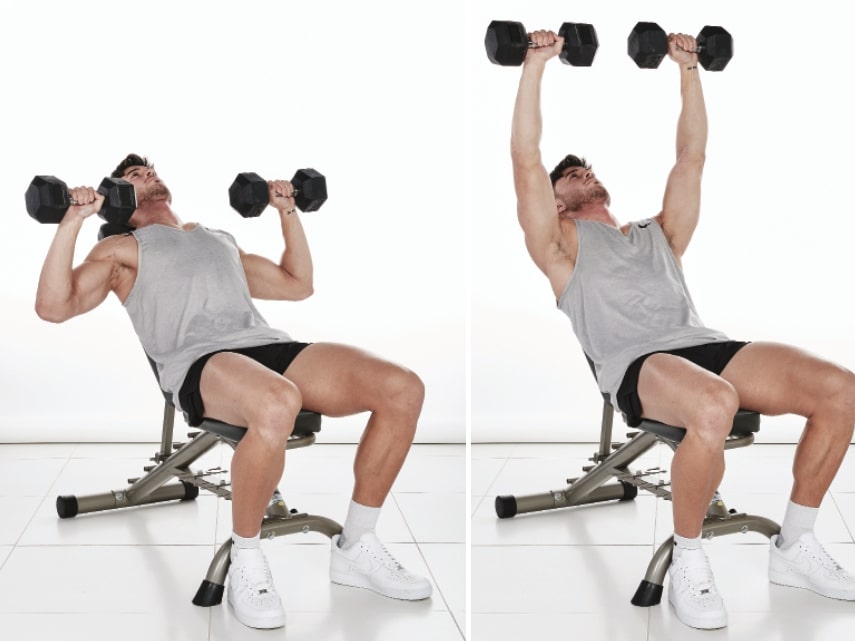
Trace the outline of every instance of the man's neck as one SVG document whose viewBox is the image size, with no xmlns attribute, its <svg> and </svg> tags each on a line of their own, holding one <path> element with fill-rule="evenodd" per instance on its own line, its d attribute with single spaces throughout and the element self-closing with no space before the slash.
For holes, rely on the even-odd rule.
<svg viewBox="0 0 855 641">
<path fill-rule="evenodd" d="M 616 228 L 620 228 L 620 224 L 616 218 L 604 204 L 591 204 L 583 207 L 575 211 L 566 210 L 562 213 L 562 217 L 570 218 L 576 220 L 584 220 L 588 221 L 599 222 Z"/>
<path fill-rule="evenodd" d="M 164 201 L 150 201 L 141 204 L 134 213 L 134 224 L 138 228 L 153 224 L 158 224 L 180 228 L 183 228 L 183 223 L 171 208 L 168 202 Z"/>
</svg>

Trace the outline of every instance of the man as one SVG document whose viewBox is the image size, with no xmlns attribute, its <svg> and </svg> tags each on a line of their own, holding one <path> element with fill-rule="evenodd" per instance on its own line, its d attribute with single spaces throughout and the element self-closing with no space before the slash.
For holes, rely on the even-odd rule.
<svg viewBox="0 0 855 641">
<path fill-rule="evenodd" d="M 728 617 L 700 541 L 701 528 L 707 507 L 724 474 L 723 445 L 739 407 L 770 415 L 795 413 L 808 419 L 793 462 L 794 483 L 780 534 L 771 541 L 769 575 L 773 583 L 806 588 L 831 598 L 855 600 L 855 579 L 828 556 L 812 532 L 817 510 L 846 453 L 855 426 L 855 374 L 787 345 L 730 341 L 725 334 L 702 325 L 684 281 L 680 262 L 697 224 L 700 207 L 700 188 L 707 135 L 707 120 L 697 61 L 695 38 L 681 34 L 669 34 L 669 57 L 679 66 L 682 106 L 677 129 L 676 162 L 668 178 L 661 211 L 652 218 L 622 226 L 609 210 L 610 196 L 584 160 L 568 155 L 550 175 L 543 166 L 539 148 L 541 134 L 540 85 L 546 62 L 560 53 L 564 40 L 551 31 L 536 31 L 524 63 L 513 116 L 511 148 L 519 220 L 530 256 L 548 279 L 561 309 L 568 314 L 584 351 L 594 363 L 599 385 L 633 427 L 643 417 L 686 428 L 686 435 L 673 458 L 672 479 L 675 547 L 669 573 L 669 600 L 681 622 L 697 628 L 726 627 Z"/>
<path fill-rule="evenodd" d="M 427 579 L 410 574 L 393 559 L 373 533 L 380 509 L 405 459 L 413 439 L 424 396 L 423 383 L 413 372 L 346 345 L 296 342 L 284 332 L 269 327 L 250 299 L 299 300 L 312 294 L 313 267 L 307 239 L 296 211 L 291 182 L 281 180 L 268 182 L 270 204 L 278 211 L 285 247 L 279 263 L 242 251 L 229 234 L 181 221 L 171 207 L 171 193 L 147 159 L 131 153 L 112 173 L 134 184 L 138 206 L 129 221 L 134 233 L 108 237 L 98 243 L 80 265 L 72 267 L 75 242 L 85 219 L 100 210 L 104 198 L 88 186 L 69 190 L 73 204 L 60 222 L 44 263 L 38 286 L 36 310 L 42 319 L 58 323 L 93 309 L 112 291 L 126 308 L 148 356 L 156 362 L 161 385 L 193 426 L 205 416 L 248 428 L 233 455 L 232 468 L 233 541 L 228 579 L 228 600 L 241 623 L 256 628 L 282 627 L 286 616 L 259 544 L 260 527 L 266 508 L 283 473 L 285 445 L 301 407 L 332 417 L 371 412 L 354 461 L 355 486 L 342 534 L 333 538 L 330 571 L 332 582 L 367 588 L 389 597 L 412 600 L 430 597 L 433 588 Z"/>
</svg>

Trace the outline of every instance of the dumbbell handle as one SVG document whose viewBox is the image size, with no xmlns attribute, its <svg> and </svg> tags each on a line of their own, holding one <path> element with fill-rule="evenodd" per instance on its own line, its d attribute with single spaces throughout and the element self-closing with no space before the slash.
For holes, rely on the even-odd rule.
<svg viewBox="0 0 855 641">
<path fill-rule="evenodd" d="M 302 190 L 296 189 L 294 189 L 290 197 L 294 197 L 300 194 Z M 274 195 L 278 197 L 285 197 L 285 195 L 279 192 L 274 192 Z"/>
<path fill-rule="evenodd" d="M 77 206 L 82 204 L 78 202 L 70 196 L 70 189 L 65 190 L 69 195 L 69 204 L 73 206 Z M 96 193 L 103 196 L 106 202 L 107 196 L 107 194 L 102 192 L 97 189 L 96 188 Z"/>
</svg>

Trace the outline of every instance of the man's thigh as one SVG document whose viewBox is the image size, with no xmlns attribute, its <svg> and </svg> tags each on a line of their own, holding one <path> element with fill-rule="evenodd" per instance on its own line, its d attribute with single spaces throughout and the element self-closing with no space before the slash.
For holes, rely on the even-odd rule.
<svg viewBox="0 0 855 641">
<path fill-rule="evenodd" d="M 253 359 L 245 355 L 233 352 L 221 352 L 215 354 L 208 359 L 202 370 L 199 385 L 199 393 L 204 404 L 204 416 L 237 425 L 245 426 L 249 424 L 259 408 L 263 406 L 272 385 L 278 389 L 289 386 L 294 387 L 285 377 Z"/>
<path fill-rule="evenodd" d="M 390 393 L 390 382 L 403 380 L 416 381 L 416 377 L 410 370 L 355 347 L 340 344 L 319 342 L 311 344 L 301 352 L 284 372 L 284 376 L 298 387 L 302 395 L 304 408 L 330 416 L 345 416 L 376 409 L 377 403 Z"/>
<path fill-rule="evenodd" d="M 638 375 L 637 393 L 642 406 L 642 417 L 680 427 L 686 427 L 689 418 L 696 409 L 701 395 L 707 390 L 726 384 L 718 375 L 682 357 L 666 353 L 653 353 L 644 362 Z"/>
<path fill-rule="evenodd" d="M 739 395 L 741 407 L 767 415 L 796 414 L 806 417 L 811 415 L 823 398 L 829 395 L 843 370 L 840 366 L 815 356 L 801 349 L 778 343 L 756 342 L 748 345 L 739 351 L 723 370 L 721 376 L 733 385 Z"/>
</svg>

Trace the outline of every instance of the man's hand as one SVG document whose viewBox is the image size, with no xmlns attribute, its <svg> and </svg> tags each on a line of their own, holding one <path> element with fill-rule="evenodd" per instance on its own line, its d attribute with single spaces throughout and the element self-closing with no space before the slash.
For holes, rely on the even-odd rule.
<svg viewBox="0 0 855 641">
<path fill-rule="evenodd" d="M 100 211 L 103 205 L 105 197 L 101 194 L 91 187 L 76 187 L 68 190 L 69 197 L 71 204 L 64 217 L 69 219 L 74 216 L 84 219 Z"/>
<path fill-rule="evenodd" d="M 278 180 L 274 181 L 268 181 L 269 195 L 269 203 L 278 210 L 287 214 L 291 214 L 295 212 L 296 208 L 294 196 L 294 188 L 291 182 L 286 180 Z"/>
<path fill-rule="evenodd" d="M 525 62 L 528 63 L 537 60 L 544 63 L 548 60 L 560 54 L 564 45 L 564 39 L 552 31 L 540 30 L 528 34 L 529 38 L 534 46 L 529 48 L 527 52 Z"/>
<path fill-rule="evenodd" d="M 698 46 L 695 38 L 685 34 L 672 34 L 668 34 L 668 54 L 670 58 L 679 64 L 691 67 L 697 65 L 697 50 Z"/>
</svg>

